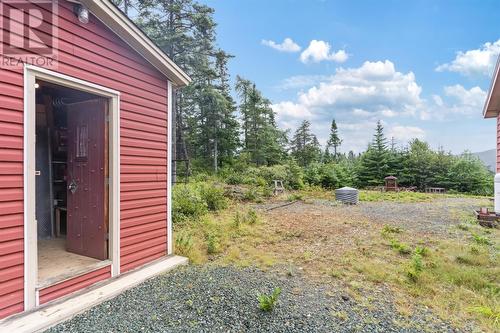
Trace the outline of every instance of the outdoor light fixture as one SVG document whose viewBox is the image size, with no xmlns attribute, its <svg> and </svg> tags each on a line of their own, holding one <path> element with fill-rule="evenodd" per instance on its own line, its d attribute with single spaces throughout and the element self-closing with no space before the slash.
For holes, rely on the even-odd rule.
<svg viewBox="0 0 500 333">
<path fill-rule="evenodd" d="M 89 12 L 87 8 L 80 4 L 76 5 L 75 4 L 74 11 L 76 15 L 77 15 L 78 19 L 81 23 L 86 24 L 89 22 Z"/>
<path fill-rule="evenodd" d="M 35 83 L 34 87 L 36 88 L 34 89 L 38 89 L 40 87 L 39 83 Z"/>
</svg>

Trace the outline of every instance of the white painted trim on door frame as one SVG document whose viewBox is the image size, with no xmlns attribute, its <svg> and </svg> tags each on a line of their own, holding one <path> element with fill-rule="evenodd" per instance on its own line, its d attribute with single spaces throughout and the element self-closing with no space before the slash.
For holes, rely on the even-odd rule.
<svg viewBox="0 0 500 333">
<path fill-rule="evenodd" d="M 172 151 L 173 147 L 172 143 L 173 123 L 172 125 L 173 114 L 172 116 L 173 108 L 173 85 L 171 81 L 168 81 L 167 90 L 168 97 L 167 104 L 167 117 L 168 121 L 167 126 L 168 126 L 167 133 L 167 163 L 168 167 L 167 178 L 167 248 L 168 246 L 167 252 L 168 256 L 173 254 L 173 239 L 172 216 L 172 162 Z"/>
<path fill-rule="evenodd" d="M 23 155 L 24 165 L 23 170 L 24 198 L 24 311 L 34 309 L 38 304 L 38 295 L 36 290 L 38 266 L 37 257 L 37 229 L 35 221 L 35 212 L 36 208 L 35 201 L 36 196 L 35 187 L 35 169 L 36 165 L 35 146 L 35 115 L 36 111 L 35 90 L 35 83 L 37 79 L 101 96 L 107 98 L 109 102 L 110 117 L 109 128 L 109 175 L 110 179 L 109 194 L 110 243 L 109 247 L 110 251 L 109 255 L 112 262 L 111 273 L 113 277 L 120 274 L 120 133 L 120 92 L 112 89 L 46 69 L 30 65 L 25 65 L 24 70 L 24 144 Z"/>
</svg>

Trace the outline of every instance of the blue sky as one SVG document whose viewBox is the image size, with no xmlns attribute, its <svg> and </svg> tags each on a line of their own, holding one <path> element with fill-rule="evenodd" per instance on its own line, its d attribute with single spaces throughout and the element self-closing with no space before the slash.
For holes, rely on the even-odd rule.
<svg viewBox="0 0 500 333">
<path fill-rule="evenodd" d="M 376 121 L 380 119 L 384 123 L 387 137 L 394 137 L 398 145 L 404 145 L 411 137 L 426 139 L 434 149 L 441 145 L 457 154 L 467 149 L 475 152 L 495 148 L 495 121 L 482 119 L 481 112 L 493 68 L 500 50 L 500 21 L 498 17 L 498 1 L 410 1 L 256 0 L 202 0 L 215 9 L 219 46 L 235 56 L 230 65 L 232 75 L 240 75 L 255 82 L 264 95 L 272 100 L 281 127 L 293 129 L 304 119 L 310 120 L 314 131 L 322 143 L 327 139 L 331 118 L 336 118 L 344 142 L 342 150 L 363 151 L 371 138 Z"/>
</svg>

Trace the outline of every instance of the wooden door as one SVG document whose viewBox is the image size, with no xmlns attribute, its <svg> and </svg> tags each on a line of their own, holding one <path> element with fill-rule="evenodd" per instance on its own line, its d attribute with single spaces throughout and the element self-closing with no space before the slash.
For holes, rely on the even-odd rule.
<svg viewBox="0 0 500 333">
<path fill-rule="evenodd" d="M 107 242 L 108 227 L 106 210 L 107 188 L 106 182 L 107 170 L 107 155 L 106 124 L 107 102 L 104 98 L 72 104 L 67 107 L 68 123 L 67 192 L 67 237 L 66 246 L 68 251 L 102 260 L 108 259 Z"/>
</svg>

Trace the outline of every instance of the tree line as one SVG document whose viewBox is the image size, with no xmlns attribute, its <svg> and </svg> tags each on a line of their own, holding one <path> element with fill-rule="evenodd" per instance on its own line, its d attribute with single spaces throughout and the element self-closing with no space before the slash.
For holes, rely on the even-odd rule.
<svg viewBox="0 0 500 333">
<path fill-rule="evenodd" d="M 336 122 L 332 119 L 330 136 L 323 151 L 311 128 L 311 124 L 305 119 L 293 134 L 278 127 L 270 100 L 263 95 L 253 82 L 238 75 L 232 82 L 228 68 L 229 61 L 235 57 L 217 46 L 214 9 L 193 0 L 115 0 L 116 4 L 177 64 L 192 78 L 192 84 L 175 92 L 175 138 L 174 153 L 178 169 L 187 174 L 199 171 L 215 173 L 241 166 L 243 161 L 250 166 L 265 167 L 294 163 L 302 168 L 306 183 L 331 187 L 349 185 L 361 187 L 381 185 L 387 175 L 397 176 L 402 186 L 416 186 L 421 190 L 428 186 L 438 186 L 463 192 L 491 193 L 491 175 L 481 162 L 469 154 L 455 156 L 441 149 L 434 151 L 422 140 L 413 140 L 405 148 L 390 147 L 384 135 L 382 123 L 378 122 L 373 139 L 366 151 L 360 154 L 340 152 L 343 141 L 340 137 Z"/>
</svg>

